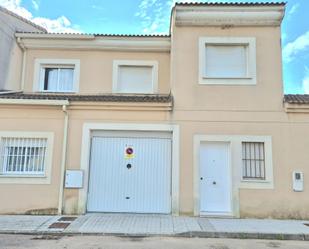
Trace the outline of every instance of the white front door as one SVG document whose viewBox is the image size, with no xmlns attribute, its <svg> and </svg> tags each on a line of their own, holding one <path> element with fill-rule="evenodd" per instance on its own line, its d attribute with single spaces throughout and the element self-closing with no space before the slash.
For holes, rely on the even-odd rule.
<svg viewBox="0 0 309 249">
<path fill-rule="evenodd" d="M 231 179 L 229 161 L 229 143 L 219 142 L 202 142 L 200 146 L 199 158 L 200 166 L 200 213 L 207 215 L 231 215 Z"/>
<path fill-rule="evenodd" d="M 121 134 L 117 136 L 117 133 L 110 133 L 109 136 L 92 136 L 89 188 L 87 206 L 87 211 L 92 212 L 122 212 L 145 213 L 171 213 L 171 137 L 158 134 Z"/>
</svg>

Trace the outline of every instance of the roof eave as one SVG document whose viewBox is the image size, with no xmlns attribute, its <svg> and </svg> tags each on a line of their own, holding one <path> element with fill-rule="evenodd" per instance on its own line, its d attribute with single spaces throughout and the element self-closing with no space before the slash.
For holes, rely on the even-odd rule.
<svg viewBox="0 0 309 249">
<path fill-rule="evenodd" d="M 16 37 L 22 42 L 24 47 L 31 49 L 46 49 L 50 50 L 54 49 L 77 50 L 105 50 L 128 51 L 161 52 L 170 52 L 171 40 L 169 36 L 163 37 L 139 37 L 109 36 L 99 36 L 83 34 L 53 34 L 31 33 L 15 33 Z"/>
<path fill-rule="evenodd" d="M 178 26 L 280 26 L 284 16 L 285 9 L 285 5 L 281 4 L 275 5 L 223 5 L 225 4 L 211 5 L 206 4 L 204 5 L 181 5 L 175 4 L 175 25 Z"/>
</svg>

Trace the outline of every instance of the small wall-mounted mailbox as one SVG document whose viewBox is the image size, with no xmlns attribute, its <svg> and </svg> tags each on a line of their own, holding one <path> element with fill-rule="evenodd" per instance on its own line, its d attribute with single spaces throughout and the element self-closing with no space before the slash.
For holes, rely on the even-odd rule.
<svg viewBox="0 0 309 249">
<path fill-rule="evenodd" d="M 304 177 L 302 172 L 298 171 L 293 171 L 293 190 L 296 192 L 302 192 L 304 187 L 303 188 L 304 182 Z"/>
<path fill-rule="evenodd" d="M 65 188 L 82 188 L 83 186 L 83 171 L 79 170 L 66 170 L 65 181 Z"/>
</svg>

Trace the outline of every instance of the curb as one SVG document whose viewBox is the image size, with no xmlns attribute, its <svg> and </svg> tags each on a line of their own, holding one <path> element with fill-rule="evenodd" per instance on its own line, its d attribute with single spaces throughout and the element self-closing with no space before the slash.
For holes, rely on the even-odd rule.
<svg viewBox="0 0 309 249">
<path fill-rule="evenodd" d="M 0 234 L 25 235 L 48 236 L 62 237 L 69 236 L 105 236 L 128 237 L 135 237 L 133 238 L 142 237 L 167 237 L 198 238 L 219 238 L 242 239 L 254 239 L 277 240 L 288 240 L 309 241 L 309 234 L 290 234 L 268 233 L 249 233 L 227 232 L 189 232 L 170 234 L 163 234 L 137 233 L 139 234 L 131 233 L 112 233 L 90 232 L 77 232 L 55 231 L 0 231 Z"/>
</svg>

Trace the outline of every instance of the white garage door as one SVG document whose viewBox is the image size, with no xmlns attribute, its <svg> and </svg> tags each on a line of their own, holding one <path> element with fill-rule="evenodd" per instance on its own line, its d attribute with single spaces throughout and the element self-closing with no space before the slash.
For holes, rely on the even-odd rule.
<svg viewBox="0 0 309 249">
<path fill-rule="evenodd" d="M 171 148 L 172 144 L 170 134 L 154 133 L 118 133 L 108 133 L 99 135 L 93 134 L 92 139 L 89 187 L 87 206 L 88 212 L 122 212 L 145 213 L 170 213 L 171 209 Z"/>
</svg>

